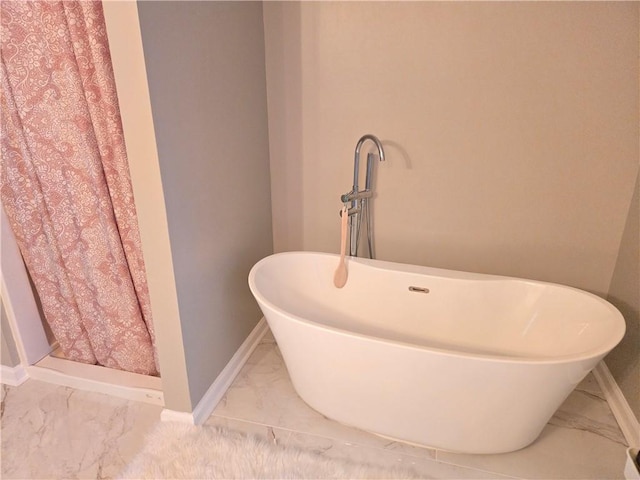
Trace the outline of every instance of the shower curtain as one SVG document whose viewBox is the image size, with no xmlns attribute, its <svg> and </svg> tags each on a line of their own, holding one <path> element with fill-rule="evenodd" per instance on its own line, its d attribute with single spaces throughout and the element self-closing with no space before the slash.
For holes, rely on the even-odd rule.
<svg viewBox="0 0 640 480">
<path fill-rule="evenodd" d="M 130 178 L 101 1 L 3 1 L 1 12 L 1 101 L 2 113 L 0 197 L 43 307 L 44 315 L 67 359 L 150 375 L 158 375 L 151 310 Z"/>
</svg>

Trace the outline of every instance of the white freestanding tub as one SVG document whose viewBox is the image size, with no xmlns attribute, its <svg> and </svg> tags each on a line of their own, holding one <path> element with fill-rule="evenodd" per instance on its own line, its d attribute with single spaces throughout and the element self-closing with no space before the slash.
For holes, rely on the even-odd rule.
<svg viewBox="0 0 640 480">
<path fill-rule="evenodd" d="M 293 252 L 273 255 L 258 262 L 249 273 L 249 285 L 264 314 L 278 344 L 296 391 L 306 403 L 329 418 L 387 437 L 424 446 L 469 453 L 498 453 L 521 449 L 534 441 L 555 411 L 575 387 L 622 338 L 626 327 L 621 314 L 605 300 L 586 292 L 569 287 L 535 281 L 414 266 L 348 257 L 348 281 L 343 289 L 334 288 L 333 275 L 339 256 L 328 253 Z"/>
</svg>

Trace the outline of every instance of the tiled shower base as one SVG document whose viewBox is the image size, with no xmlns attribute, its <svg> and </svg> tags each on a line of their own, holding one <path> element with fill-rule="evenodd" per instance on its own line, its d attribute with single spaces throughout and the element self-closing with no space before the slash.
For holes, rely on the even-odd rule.
<svg viewBox="0 0 640 480">
<path fill-rule="evenodd" d="M 570 396 L 552 419 L 534 444 L 517 452 L 495 455 L 465 455 L 414 447 L 385 439 L 332 421 L 311 409 L 295 393 L 272 335 L 267 334 L 245 365 L 221 402 L 206 423 L 257 434 L 285 445 L 294 445 L 329 456 L 339 456 L 377 465 L 409 465 L 425 478 L 454 479 L 516 478 L 537 479 L 623 479 L 626 443 L 593 375 L 589 375 Z M 159 420 L 161 407 L 29 380 L 19 387 L 2 387 L 1 454 L 1 478 L 109 478 L 115 476 L 142 447 L 144 436 Z"/>
</svg>

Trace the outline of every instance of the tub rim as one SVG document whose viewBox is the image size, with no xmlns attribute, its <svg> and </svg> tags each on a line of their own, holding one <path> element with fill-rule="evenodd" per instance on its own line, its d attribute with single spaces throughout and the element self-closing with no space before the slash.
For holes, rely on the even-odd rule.
<svg viewBox="0 0 640 480">
<path fill-rule="evenodd" d="M 502 280 L 527 282 L 569 290 L 592 298 L 600 303 L 611 312 L 617 320 L 618 335 L 612 335 L 612 339 L 618 338 L 615 342 L 611 341 L 598 348 L 592 349 L 580 354 L 547 356 L 538 358 L 460 351 L 436 347 L 427 346 L 353 331 L 323 324 L 309 320 L 287 311 L 267 300 L 257 287 L 255 279 L 259 267 L 275 257 L 284 256 L 320 256 L 338 259 L 340 255 L 332 253 L 311 251 L 289 251 L 271 254 L 261 259 L 253 265 L 248 276 L 249 287 L 255 299 L 280 314 L 298 323 L 320 330 L 327 330 L 346 336 L 423 351 L 428 351 L 453 357 L 500 363 L 542 365 L 577 363 L 604 357 L 620 343 L 626 333 L 626 321 L 620 311 L 608 301 L 590 292 L 571 286 L 550 282 L 501 275 L 477 273 L 395 262 L 357 257 L 349 257 L 347 261 L 359 263 L 371 268 L 382 270 L 394 269 L 402 272 L 424 274 L 424 269 L 428 269 L 436 274 L 449 272 L 443 277 L 459 279 L 464 276 L 466 280 L 480 280 L 472 277 L 482 276 L 484 280 Z"/>
</svg>

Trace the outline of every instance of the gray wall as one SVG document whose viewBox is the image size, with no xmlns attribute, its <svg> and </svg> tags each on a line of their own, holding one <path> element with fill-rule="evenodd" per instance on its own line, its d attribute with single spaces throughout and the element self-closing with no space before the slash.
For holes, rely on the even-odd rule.
<svg viewBox="0 0 640 480">
<path fill-rule="evenodd" d="M 608 300 L 618 308 L 625 317 L 627 329 L 624 339 L 605 359 L 606 363 L 625 396 L 636 417 L 640 420 L 640 251 L 640 214 L 639 181 L 637 176 L 635 187 L 634 196 L 631 203 L 614 273 L 610 287 Z"/>
<path fill-rule="evenodd" d="M 11 330 L 8 321 L 7 316 L 2 298 L 0 296 L 0 364 L 9 367 L 16 367 L 20 362 L 19 356 L 17 350 Z"/>
<path fill-rule="evenodd" d="M 138 2 L 138 8 L 171 244 L 191 403 L 195 406 L 260 319 L 261 314 L 247 286 L 247 275 L 253 263 L 272 252 L 271 208 L 263 22 L 261 2 L 158 2 Z"/>
</svg>

